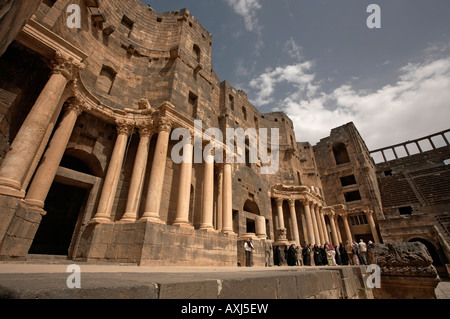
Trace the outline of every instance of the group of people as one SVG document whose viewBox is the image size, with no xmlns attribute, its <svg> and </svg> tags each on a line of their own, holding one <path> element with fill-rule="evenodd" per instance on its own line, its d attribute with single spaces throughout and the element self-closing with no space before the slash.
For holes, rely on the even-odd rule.
<svg viewBox="0 0 450 319">
<path fill-rule="evenodd" d="M 293 244 L 284 249 L 285 258 L 284 258 L 289 266 L 311 266 L 311 254 L 316 266 L 323 266 L 327 265 L 331 266 L 342 265 L 367 265 L 367 244 L 361 239 L 359 243 L 355 241 L 354 243 L 346 242 L 345 247 L 342 242 L 340 245 L 335 247 L 330 243 L 325 243 L 322 248 L 316 244 L 311 248 L 311 244 L 306 244 L 301 248 Z M 273 250 L 274 265 L 281 266 L 283 263 L 280 247 L 276 245 Z M 373 242 L 369 241 L 369 245 Z"/>
</svg>

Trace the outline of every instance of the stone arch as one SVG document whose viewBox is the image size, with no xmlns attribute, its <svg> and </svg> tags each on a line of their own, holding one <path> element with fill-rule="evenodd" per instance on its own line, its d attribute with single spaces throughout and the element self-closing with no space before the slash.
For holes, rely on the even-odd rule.
<svg viewBox="0 0 450 319">
<path fill-rule="evenodd" d="M 243 208 L 244 211 L 257 215 L 260 215 L 260 211 L 258 206 L 255 201 L 249 199 L 245 201 Z"/>
<path fill-rule="evenodd" d="M 335 159 L 336 165 L 340 165 L 342 164 L 349 163 L 350 162 L 350 158 L 348 153 L 346 145 L 342 142 L 338 142 L 333 145 L 333 154 Z"/>
<path fill-rule="evenodd" d="M 104 64 L 97 79 L 96 87 L 102 91 L 107 94 L 110 94 L 116 77 L 117 73 L 112 67 L 105 65 Z"/>
<path fill-rule="evenodd" d="M 201 61 L 201 52 L 200 47 L 196 44 L 194 44 L 193 47 L 193 52 L 197 62 L 200 63 Z"/>
<path fill-rule="evenodd" d="M 85 151 L 80 149 L 74 148 L 67 149 L 61 162 L 61 166 L 88 174 L 92 175 L 96 177 L 103 177 L 104 173 L 104 170 L 100 162 L 96 156 L 91 153 Z"/>
<path fill-rule="evenodd" d="M 433 265 L 438 268 L 438 267 L 442 267 L 448 262 L 445 257 L 445 255 L 441 254 L 435 244 L 428 240 L 423 238 L 416 237 L 411 239 L 407 242 L 419 242 L 425 245 L 433 260 Z"/>
</svg>

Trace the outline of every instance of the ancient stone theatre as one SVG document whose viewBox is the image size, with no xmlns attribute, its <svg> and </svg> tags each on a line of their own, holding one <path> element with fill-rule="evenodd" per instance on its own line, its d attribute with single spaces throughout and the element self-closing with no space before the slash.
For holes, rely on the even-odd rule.
<svg viewBox="0 0 450 319">
<path fill-rule="evenodd" d="M 243 242 L 250 236 L 256 248 L 252 264 L 264 266 L 264 245 L 268 239 L 276 246 L 353 242 L 363 239 L 367 242 L 420 241 L 426 245 L 439 272 L 444 275 L 450 256 L 448 227 L 450 206 L 449 130 L 418 140 L 377 150 L 369 150 L 353 122 L 334 129 L 316 145 L 296 141 L 293 121 L 283 112 L 263 114 L 249 101 L 245 92 L 236 89 L 215 74 L 211 60 L 212 36 L 186 9 L 160 13 L 136 0 L 32 0 L 1 4 L 1 24 L 0 72 L 0 259 L 24 260 L 34 255 L 63 255 L 74 261 L 118 262 L 166 266 L 235 266 L 244 263 Z M 201 120 L 203 129 L 218 128 L 225 134 L 227 128 L 277 128 L 279 132 L 279 168 L 275 174 L 261 174 L 262 161 L 240 163 L 174 162 L 170 155 L 176 143 L 170 136 L 177 127 L 192 131 L 192 143 L 186 149 L 193 153 L 195 120 Z M 68 28 L 66 8 L 71 4 L 79 5 L 81 13 L 81 28 Z M 244 148 L 225 149 L 229 153 L 247 155 L 251 144 L 247 138 Z M 267 153 L 275 152 L 275 141 L 268 140 Z M 399 149 L 408 153 L 401 157 Z"/>
</svg>

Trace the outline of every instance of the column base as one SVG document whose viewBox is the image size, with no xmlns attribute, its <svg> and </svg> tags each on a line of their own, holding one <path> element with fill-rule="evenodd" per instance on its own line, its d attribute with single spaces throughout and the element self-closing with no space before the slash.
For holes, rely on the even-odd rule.
<svg viewBox="0 0 450 319">
<path fill-rule="evenodd" d="M 128 219 L 122 219 L 119 221 L 115 223 L 121 224 L 134 223 L 138 222 L 136 221 L 138 220 L 130 218 Z"/>
<path fill-rule="evenodd" d="M 40 216 L 45 216 L 47 213 L 44 209 L 45 204 L 42 201 L 29 199 L 26 199 L 21 201 L 21 205 L 26 209 L 33 212 L 39 213 L 42 215 Z"/>
<path fill-rule="evenodd" d="M 136 223 L 137 219 L 135 216 L 135 214 L 127 213 L 126 212 L 118 223 Z"/>
<path fill-rule="evenodd" d="M 222 229 L 221 233 L 229 235 L 236 235 L 236 234 L 232 229 L 230 230 L 226 229 Z"/>
<path fill-rule="evenodd" d="M 209 225 L 202 225 L 200 226 L 200 230 L 202 230 L 210 232 L 216 231 L 215 230 L 213 226 L 208 224 Z"/>
<path fill-rule="evenodd" d="M 90 221 L 89 224 L 113 224 L 113 223 L 110 219 L 101 217 L 97 217 L 99 218 L 95 218 Z"/>
<path fill-rule="evenodd" d="M 155 217 L 141 217 L 143 218 L 139 219 L 139 222 L 146 223 L 150 223 L 166 225 L 166 222 L 160 220 L 159 218 Z"/>
<path fill-rule="evenodd" d="M 178 223 L 174 223 L 173 226 L 174 226 L 187 229 L 194 229 L 194 227 L 188 223 L 182 222 L 176 222 Z"/>
<path fill-rule="evenodd" d="M 5 185 L 0 185 L 0 194 L 3 195 L 14 197 L 22 199 L 25 197 L 26 193 L 25 191 L 21 190 Z"/>
</svg>

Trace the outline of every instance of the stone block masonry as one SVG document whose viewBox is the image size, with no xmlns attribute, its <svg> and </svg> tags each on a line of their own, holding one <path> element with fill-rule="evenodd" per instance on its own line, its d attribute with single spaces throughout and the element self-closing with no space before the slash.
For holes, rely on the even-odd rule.
<svg viewBox="0 0 450 319">
<path fill-rule="evenodd" d="M 143 223 L 125 223 L 89 225 L 82 234 L 80 244 L 76 254 L 76 260 L 116 262 L 125 263 L 136 263 L 143 266 L 237 266 L 237 260 L 236 235 L 213 232 L 160 224 Z"/>
<path fill-rule="evenodd" d="M 215 268 L 177 267 L 168 272 L 166 267 L 143 267 L 108 265 L 79 264 L 82 270 L 81 289 L 68 289 L 66 285 L 67 273 L 65 273 L 66 265 L 34 265 L 0 264 L 0 298 L 17 299 L 170 299 L 188 300 L 199 299 L 217 300 L 222 299 L 244 300 L 255 299 L 280 300 L 285 299 L 373 299 L 373 289 L 368 289 L 365 283 L 367 277 L 364 266 L 327 267 L 315 268 L 296 267 L 250 268 Z M 18 273 L 32 269 L 31 273 L 23 274 Z"/>
</svg>

